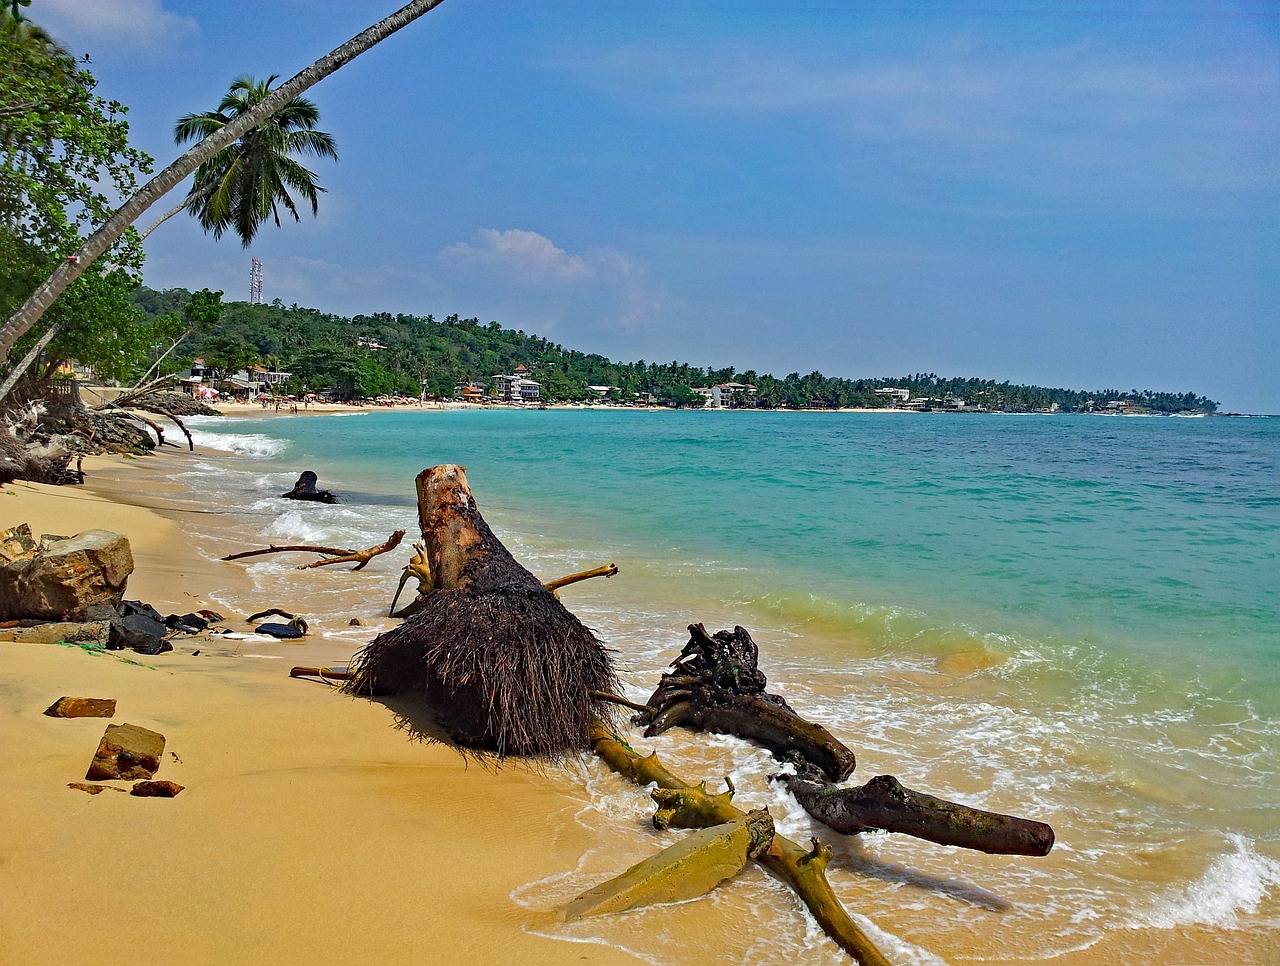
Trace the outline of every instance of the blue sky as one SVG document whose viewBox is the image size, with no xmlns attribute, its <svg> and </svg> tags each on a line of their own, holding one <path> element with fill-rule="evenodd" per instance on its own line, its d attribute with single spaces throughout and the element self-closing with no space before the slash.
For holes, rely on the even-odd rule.
<svg viewBox="0 0 1280 966">
<path fill-rule="evenodd" d="M 312 163 L 326 189 L 319 217 L 264 230 L 247 253 L 231 238 L 216 242 L 183 215 L 148 238 L 145 280 L 154 287 L 223 288 L 228 299 L 247 299 L 250 255 L 264 261 L 266 297 L 347 314 L 381 311 L 481 317 L 611 357 L 859 377 L 923 371 L 1079 388 L 1197 390 L 1240 412 L 1280 412 L 1280 2 L 1074 1 L 913 3 L 552 0 L 450 0 L 310 90 L 342 161 Z M 179 114 L 213 108 L 237 74 L 289 76 L 396 7 L 395 0 L 35 0 L 27 12 L 76 52 L 90 52 L 102 94 L 128 104 L 136 143 L 163 164 L 178 156 L 170 132 Z"/>
</svg>

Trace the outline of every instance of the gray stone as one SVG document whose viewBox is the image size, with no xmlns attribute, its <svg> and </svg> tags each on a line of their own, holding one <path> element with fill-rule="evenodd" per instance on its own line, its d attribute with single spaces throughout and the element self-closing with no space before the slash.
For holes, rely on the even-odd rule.
<svg viewBox="0 0 1280 966">
<path fill-rule="evenodd" d="M 0 564 L 0 621 L 28 618 L 83 621 L 92 605 L 104 602 L 114 605 L 121 601 L 129 574 L 133 571 L 133 560 L 127 537 L 103 530 L 91 530 L 68 539 L 49 541 L 31 553 Z"/>
<path fill-rule="evenodd" d="M 150 779 L 158 768 L 165 744 L 164 736 L 151 730 L 130 724 L 108 726 L 85 777 L 89 781 Z"/>
</svg>

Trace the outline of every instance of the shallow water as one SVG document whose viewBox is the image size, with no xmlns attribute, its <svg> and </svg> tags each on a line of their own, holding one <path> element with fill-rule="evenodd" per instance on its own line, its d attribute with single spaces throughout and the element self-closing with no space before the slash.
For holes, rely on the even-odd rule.
<svg viewBox="0 0 1280 966">
<path fill-rule="evenodd" d="M 803 842 L 815 833 L 838 848 L 831 875 L 838 892 L 897 959 L 915 962 L 1040 961 L 1082 949 L 1140 945 L 1154 933 L 1198 928 L 1234 960 L 1271 962 L 1280 928 L 1280 727 L 1280 420 L 554 411 L 381 412 L 345 417 L 200 422 L 198 437 L 242 454 L 196 467 L 203 489 L 241 509 L 245 528 L 264 541 L 371 546 L 399 526 L 414 533 L 413 475 L 435 462 L 463 463 L 486 518 L 521 561 L 546 579 L 613 560 L 621 575 L 568 588 L 563 598 L 615 651 L 633 697 L 644 698 L 687 637 L 687 623 L 751 629 L 772 688 L 858 751 L 860 781 L 886 772 L 925 792 L 1052 823 L 1058 844 L 1044 860 L 984 856 L 888 835 L 842 838 L 816 826 L 765 777 L 779 769 L 767 755 L 736 739 L 695 740 L 677 731 L 650 742 L 677 773 L 714 782 L 731 773 L 741 805 L 767 804 L 785 832 Z M 841 958 L 771 880 L 756 871 L 706 902 L 562 926 L 563 937 L 622 945 L 655 964 L 688 961 L 690 934 L 711 943 L 711 962 L 838 962 Z M 576 868 L 527 886 L 513 898 L 529 908 L 548 908 L 658 848 L 646 797 L 590 762 L 549 775 L 584 801 L 575 821 L 592 828 L 602 844 Z M 307 597 L 324 635 L 357 648 L 372 632 L 344 626 L 347 615 L 385 613 L 404 556 L 361 573 L 310 571 Z M 342 506 L 282 504 L 277 498 L 308 467 L 346 500 Z M 250 568 L 265 598 L 294 579 L 289 561 L 268 558 Z M 738 916 L 750 916 L 759 929 L 725 929 Z"/>
</svg>

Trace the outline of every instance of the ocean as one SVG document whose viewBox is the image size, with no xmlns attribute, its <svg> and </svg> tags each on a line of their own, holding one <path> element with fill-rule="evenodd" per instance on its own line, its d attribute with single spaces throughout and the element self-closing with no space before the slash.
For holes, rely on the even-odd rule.
<svg viewBox="0 0 1280 966">
<path fill-rule="evenodd" d="M 1203 961 L 1280 963 L 1280 419 L 602 410 L 404 410 L 317 418 L 195 420 L 197 443 L 236 453 L 194 464 L 188 483 L 208 502 L 235 505 L 246 541 L 371 546 L 399 527 L 416 533 L 413 476 L 434 463 L 463 463 L 483 514 L 520 561 L 544 579 L 615 561 L 620 574 L 566 588 L 561 597 L 613 649 L 630 697 L 643 701 L 686 640 L 688 624 L 751 630 L 769 683 L 801 713 L 825 725 L 859 755 L 855 783 L 888 773 L 921 792 L 1051 823 L 1058 841 L 1046 859 L 987 856 L 881 833 L 844 838 L 812 822 L 769 778 L 778 763 L 741 740 L 676 732 L 636 741 L 689 780 L 732 778 L 741 806 L 768 805 L 780 829 L 799 842 L 816 835 L 836 848 L 829 876 L 846 906 L 897 962 L 925 963 L 1072 961 L 1139 962 L 1125 953 L 1177 939 L 1216 953 Z M 772 879 L 755 869 L 701 901 L 554 927 L 550 936 L 624 947 L 649 963 L 845 961 Z M 547 772 L 583 805 L 563 820 L 588 827 L 601 843 L 577 864 L 517 890 L 512 901 L 529 910 L 550 909 L 671 841 L 648 828 L 649 799 L 587 759 Z M 308 571 L 308 620 L 333 646 L 355 649 L 382 627 L 409 544 L 361 572 Z M 297 594 L 296 558 L 267 557 L 250 566 L 263 600 Z M 276 499 L 307 468 L 344 499 L 338 507 Z M 352 614 L 374 626 L 349 628 Z"/>
</svg>

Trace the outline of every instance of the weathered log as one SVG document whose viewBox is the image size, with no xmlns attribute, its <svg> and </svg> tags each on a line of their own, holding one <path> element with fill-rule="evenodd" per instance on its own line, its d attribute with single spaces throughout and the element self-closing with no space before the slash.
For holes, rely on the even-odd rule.
<svg viewBox="0 0 1280 966">
<path fill-rule="evenodd" d="M 282 498 L 331 504 L 336 504 L 340 502 L 337 496 L 329 490 L 319 490 L 316 486 L 318 479 L 317 474 L 313 471 L 308 470 L 303 472 L 290 491 L 280 494 Z"/>
<path fill-rule="evenodd" d="M 647 725 L 645 735 L 649 738 L 677 725 L 714 733 L 732 734 L 763 745 L 781 760 L 795 762 L 803 769 L 814 767 L 832 781 L 840 781 L 853 772 L 856 761 L 854 754 L 824 728 L 797 715 L 781 697 L 766 692 L 767 678 L 758 668 L 758 651 L 747 630 L 739 626 L 710 636 L 702 624 L 690 624 L 690 640 L 647 702 L 649 711 L 641 716 Z"/>
<path fill-rule="evenodd" d="M 993 854 L 1043 856 L 1048 854 L 1055 841 L 1051 826 L 1037 821 L 971 808 L 907 788 L 891 775 L 881 775 L 858 787 L 842 788 L 793 776 L 783 776 L 787 787 L 811 816 L 835 830 L 847 834 L 878 830 L 904 833 L 939 844 L 956 846 Z"/>
<path fill-rule="evenodd" d="M 615 771 L 639 785 L 658 784 L 653 796 L 660 807 L 654 819 L 656 827 L 682 827 L 697 828 L 718 825 L 746 814 L 730 803 L 732 792 L 712 796 L 705 791 L 705 783 L 695 787 L 677 777 L 662 766 L 656 754 L 641 756 L 610 732 L 603 723 L 595 722 L 592 731 L 592 751 Z M 757 859 L 766 869 L 793 889 L 813 915 L 825 933 L 863 966 L 888 966 L 888 961 L 849 916 L 832 890 L 824 871 L 833 851 L 813 840 L 813 848 L 809 850 L 775 832 L 772 843 Z"/>
<path fill-rule="evenodd" d="M 618 686 L 604 646 L 536 577 L 517 562 L 489 528 L 479 511 L 461 466 L 445 465 L 424 470 L 416 479 L 423 550 L 422 569 L 430 575 L 430 589 L 419 598 L 420 606 L 399 626 L 379 636 L 354 658 L 355 677 L 345 689 L 356 694 L 419 694 L 458 743 L 502 756 L 513 754 L 555 759 L 590 747 L 589 726 L 595 716 L 612 714 L 610 706 L 592 695 L 594 691 L 615 692 Z"/>
</svg>

